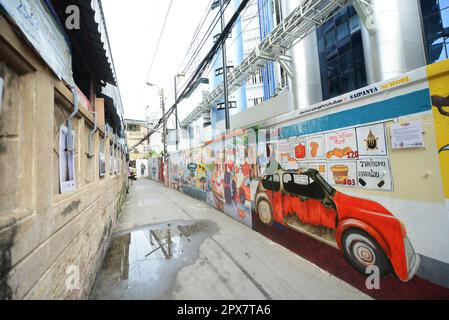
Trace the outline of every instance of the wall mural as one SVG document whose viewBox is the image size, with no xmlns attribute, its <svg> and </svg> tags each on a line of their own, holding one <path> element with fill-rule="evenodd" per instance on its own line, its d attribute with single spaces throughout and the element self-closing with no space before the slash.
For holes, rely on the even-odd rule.
<svg viewBox="0 0 449 320">
<path fill-rule="evenodd" d="M 420 255 L 430 255 L 446 264 L 448 243 L 445 239 L 429 242 L 428 237 L 414 231 L 424 227 L 420 217 L 423 213 L 421 208 L 432 208 L 435 219 L 447 219 L 447 209 L 443 201 L 435 196 L 434 190 L 443 187 L 437 186 L 429 191 L 428 183 L 433 183 L 430 178 L 425 182 L 417 172 L 438 171 L 439 161 L 426 161 L 429 157 L 429 149 L 437 155 L 437 142 L 426 140 L 425 147 L 417 144 L 410 148 L 396 149 L 392 147 L 392 127 L 398 124 L 419 123 L 430 137 L 434 129 L 438 137 L 442 134 L 436 129 L 425 125 L 432 113 L 429 89 L 418 88 L 399 96 L 374 97 L 365 105 L 331 114 L 327 113 L 288 125 L 246 130 L 223 136 L 201 147 L 172 154 L 169 160 L 170 186 L 204 201 L 221 212 L 250 227 L 261 224 L 270 230 L 274 228 L 283 227 L 305 234 L 340 250 L 348 262 L 361 273 L 366 275 L 368 266 L 377 266 L 382 276 L 393 274 L 403 281 L 408 281 L 413 278 L 421 262 Z M 401 167 L 406 159 L 416 161 L 408 170 Z M 448 146 L 449 133 L 444 138 Z M 430 229 L 439 227 L 437 222 Z M 418 255 L 415 250 L 417 246 L 420 250 Z"/>
<path fill-rule="evenodd" d="M 446 199 L 449 199 L 449 121 L 449 59 L 442 62 L 428 66 L 428 73 L 429 83 L 432 99 L 432 104 L 434 107 L 434 115 L 437 133 L 437 138 L 440 155 L 440 160 L 443 178 L 445 185 L 445 191 Z"/>
</svg>

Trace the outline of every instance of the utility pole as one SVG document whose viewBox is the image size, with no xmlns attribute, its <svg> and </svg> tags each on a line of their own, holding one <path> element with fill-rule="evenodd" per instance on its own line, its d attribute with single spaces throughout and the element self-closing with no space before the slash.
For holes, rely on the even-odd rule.
<svg viewBox="0 0 449 320">
<path fill-rule="evenodd" d="M 179 129 L 178 110 L 178 105 L 177 101 L 178 97 L 177 82 L 178 77 L 183 77 L 186 75 L 180 74 L 176 74 L 174 78 L 175 104 L 175 118 L 176 126 L 175 124 L 176 134 L 176 151 L 179 151 Z"/>
<path fill-rule="evenodd" d="M 146 123 L 147 135 L 149 135 L 150 131 L 150 116 L 148 111 L 150 107 L 151 106 L 147 106 L 145 111 Z M 148 152 L 151 152 L 151 136 L 149 136 L 148 141 Z"/>
<path fill-rule="evenodd" d="M 225 115 L 226 133 L 229 133 L 230 129 L 230 115 L 229 106 L 228 83 L 228 77 L 227 58 L 227 54 L 226 45 L 227 35 L 225 35 L 223 44 L 222 45 L 223 76 L 224 90 L 224 95 Z M 220 0 L 221 22 L 221 32 L 223 33 L 226 26 L 224 7 L 224 0 Z"/>
<path fill-rule="evenodd" d="M 176 151 L 180 150 L 179 149 L 179 138 L 178 131 L 179 127 L 178 122 L 178 112 L 177 95 L 178 97 L 177 88 L 177 79 L 178 75 L 177 74 L 174 78 L 174 86 L 175 104 L 175 119 L 176 145 Z"/>
<path fill-rule="evenodd" d="M 166 161 L 168 153 L 167 150 L 167 120 L 165 116 L 165 99 L 164 94 L 165 96 L 164 89 L 163 87 L 160 91 L 160 95 L 162 112 L 164 118 L 163 123 L 163 128 L 162 137 L 164 158 Z"/>
</svg>

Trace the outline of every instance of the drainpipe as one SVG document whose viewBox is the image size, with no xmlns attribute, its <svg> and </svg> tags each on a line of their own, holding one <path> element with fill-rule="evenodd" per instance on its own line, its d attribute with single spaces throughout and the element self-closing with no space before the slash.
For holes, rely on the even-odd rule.
<svg viewBox="0 0 449 320">
<path fill-rule="evenodd" d="M 71 91 L 73 95 L 73 100 L 74 110 L 67 120 L 67 129 L 68 127 L 67 135 L 66 139 L 67 151 L 74 151 L 74 147 L 73 128 L 72 121 L 79 111 L 78 104 L 78 95 L 77 88 L 72 86 Z"/>
<path fill-rule="evenodd" d="M 89 144 L 88 158 L 92 158 L 95 156 L 93 150 L 93 135 L 98 131 L 97 116 L 97 112 L 93 112 L 94 118 L 94 129 L 90 132 L 89 137 Z"/>
</svg>

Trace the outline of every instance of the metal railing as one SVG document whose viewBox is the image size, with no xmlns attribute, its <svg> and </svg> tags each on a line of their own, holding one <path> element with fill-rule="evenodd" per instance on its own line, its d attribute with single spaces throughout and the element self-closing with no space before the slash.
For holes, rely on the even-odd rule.
<svg viewBox="0 0 449 320">
<path fill-rule="evenodd" d="M 242 86 L 251 76 L 255 74 L 270 61 L 278 61 L 285 70 L 292 76 L 289 64 L 292 60 L 285 53 L 328 20 L 336 13 L 339 8 L 343 8 L 349 4 L 362 1 L 360 5 L 354 6 L 359 14 L 367 13 L 371 1 L 367 0 L 303 0 L 300 4 L 290 15 L 279 24 L 274 29 L 267 38 L 265 38 L 229 76 L 228 81 L 229 93 L 233 92 Z M 181 127 L 187 127 L 200 118 L 205 113 L 210 112 L 212 105 L 218 103 L 224 94 L 224 83 L 221 83 L 202 101 L 200 105 L 191 112 L 181 123 Z"/>
</svg>

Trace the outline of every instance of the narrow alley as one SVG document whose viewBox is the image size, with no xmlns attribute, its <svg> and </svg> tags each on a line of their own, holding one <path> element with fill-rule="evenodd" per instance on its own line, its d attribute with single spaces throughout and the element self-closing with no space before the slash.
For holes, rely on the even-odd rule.
<svg viewBox="0 0 449 320">
<path fill-rule="evenodd" d="M 449 0 L 129 0 L 0 0 L 0 300 L 89 300 L 90 305 L 105 301 L 138 301 L 150 312 L 162 307 L 165 314 L 187 315 L 191 300 L 234 306 L 238 312 L 241 305 L 219 301 L 256 301 L 263 313 L 250 310 L 243 315 L 273 316 L 281 310 L 297 312 L 296 300 L 363 300 L 449 300 Z M 376 308 L 363 308 L 363 315 Z"/>
<path fill-rule="evenodd" d="M 138 180 L 131 189 L 112 239 L 110 247 L 93 289 L 91 299 L 170 299 L 193 300 L 216 299 L 224 300 L 273 299 L 370 299 L 366 295 L 277 244 L 201 202 L 150 180 Z M 166 256 L 168 249 L 155 251 L 165 239 L 167 230 L 172 231 L 172 258 Z M 149 236 L 153 234 L 153 242 Z M 158 233 L 162 234 L 158 240 Z"/>
</svg>

